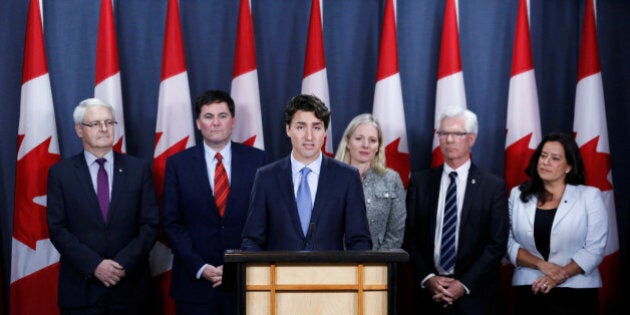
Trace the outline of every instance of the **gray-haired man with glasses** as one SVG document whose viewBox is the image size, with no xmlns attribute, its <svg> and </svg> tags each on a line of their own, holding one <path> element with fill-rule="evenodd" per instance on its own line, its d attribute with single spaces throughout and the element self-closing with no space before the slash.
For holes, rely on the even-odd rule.
<svg viewBox="0 0 630 315">
<path fill-rule="evenodd" d="M 407 217 L 405 247 L 410 253 L 414 276 L 416 311 L 423 314 L 499 314 L 500 262 L 506 251 L 508 231 L 508 208 L 505 181 L 478 168 L 471 160 L 471 150 L 477 137 L 478 127 L 476 114 L 464 108 L 448 107 L 439 116 L 440 126 L 437 132 L 444 164 L 438 167 L 413 174 L 410 181 L 407 197 Z"/>
<path fill-rule="evenodd" d="M 92 98 L 82 101 L 75 109 L 73 115 L 76 133 L 83 143 L 83 152 L 56 164 L 50 168 L 48 176 L 47 217 L 50 239 L 61 255 L 59 277 L 58 304 L 62 314 L 140 314 L 151 290 L 148 262 L 148 254 L 156 239 L 159 220 L 159 213 L 149 164 L 137 158 L 117 153 L 113 149 L 116 122 L 114 118 L 114 110 L 111 105 L 101 100 Z"/>
</svg>

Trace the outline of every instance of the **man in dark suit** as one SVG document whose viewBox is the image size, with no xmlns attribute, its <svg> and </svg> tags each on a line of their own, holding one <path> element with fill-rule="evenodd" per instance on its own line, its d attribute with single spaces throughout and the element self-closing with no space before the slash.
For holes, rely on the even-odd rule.
<svg viewBox="0 0 630 315">
<path fill-rule="evenodd" d="M 445 164 L 441 166 L 412 175 L 408 191 L 407 202 L 408 218 L 405 244 L 410 253 L 416 291 L 417 313 L 428 314 L 440 313 L 455 314 L 497 314 L 499 310 L 500 289 L 500 261 L 505 254 L 509 227 L 506 188 L 503 180 L 479 169 L 471 162 L 470 152 L 476 138 L 478 128 L 476 115 L 468 110 L 450 106 L 440 116 L 440 126 L 437 132 Z"/>
<path fill-rule="evenodd" d="M 115 119 L 112 106 L 99 99 L 88 99 L 81 102 L 74 110 L 75 131 L 83 143 L 84 151 L 76 156 L 63 160 L 50 168 L 48 176 L 47 220 L 51 241 L 61 254 L 59 279 L 58 302 L 62 314 L 140 314 L 150 291 L 150 278 L 148 262 L 148 255 L 157 237 L 159 213 L 149 164 L 130 156 L 113 152 Z"/>
<path fill-rule="evenodd" d="M 361 250 L 369 250 L 372 246 L 366 218 L 366 212 L 360 178 L 357 170 L 345 164 L 323 155 L 321 151 L 330 118 L 330 113 L 324 103 L 313 95 L 299 95 L 290 100 L 285 110 L 286 132 L 292 142 L 292 154 L 270 165 L 260 168 L 256 174 L 248 216 L 243 232 L 242 250 L 249 250 Z"/>
<path fill-rule="evenodd" d="M 223 91 L 207 91 L 195 101 L 196 125 L 203 137 L 202 143 L 170 157 L 167 161 L 165 176 L 164 207 L 164 227 L 175 255 L 172 272 L 171 296 L 175 299 L 177 314 L 234 314 L 234 301 L 233 292 L 222 290 L 223 256 L 226 249 L 239 249 L 240 237 L 246 217 L 251 189 L 256 169 L 266 163 L 266 156 L 264 151 L 231 141 L 232 131 L 235 125 L 235 104 L 229 94 Z"/>
</svg>

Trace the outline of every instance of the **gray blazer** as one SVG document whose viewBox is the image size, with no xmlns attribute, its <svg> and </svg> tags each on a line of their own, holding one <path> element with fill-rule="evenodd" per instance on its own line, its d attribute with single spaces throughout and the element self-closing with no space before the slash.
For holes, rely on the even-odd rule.
<svg viewBox="0 0 630 315">
<path fill-rule="evenodd" d="M 363 184 L 364 194 L 367 212 L 368 223 L 373 245 L 373 250 L 383 250 L 396 248 L 400 248 L 403 240 L 406 215 L 406 208 L 405 204 L 406 194 L 398 173 L 390 169 L 383 175 L 379 175 L 370 169 L 366 172 Z"/>
</svg>

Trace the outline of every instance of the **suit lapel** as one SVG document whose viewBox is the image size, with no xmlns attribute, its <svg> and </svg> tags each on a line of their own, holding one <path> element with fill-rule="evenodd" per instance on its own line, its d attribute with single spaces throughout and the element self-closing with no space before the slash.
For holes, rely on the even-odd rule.
<svg viewBox="0 0 630 315">
<path fill-rule="evenodd" d="M 438 166 L 440 167 L 435 168 L 430 171 L 428 182 L 428 189 L 429 203 L 428 207 L 429 215 L 429 227 L 431 239 L 435 238 L 436 223 L 437 217 L 437 208 L 438 204 L 440 187 L 441 177 L 443 170 L 443 166 Z M 430 243 L 433 244 L 433 242 Z"/>
<path fill-rule="evenodd" d="M 576 193 L 578 193 L 576 187 L 572 185 L 567 184 L 561 200 L 560 201 L 552 226 L 552 230 L 556 228 L 561 221 L 570 213 L 572 208 L 577 201 Z"/>
<path fill-rule="evenodd" d="M 112 194 L 111 193 L 110 208 L 108 214 L 107 222 L 111 222 L 112 215 L 115 215 L 116 209 L 120 199 L 121 192 L 123 188 L 124 184 L 130 182 L 127 178 L 129 175 L 129 171 L 127 165 L 125 156 L 117 153 L 114 153 L 113 177 Z"/>
<path fill-rule="evenodd" d="M 245 197 L 240 194 L 240 189 L 239 189 L 242 185 L 241 181 L 243 178 L 244 167 L 238 167 L 247 164 L 246 158 L 242 152 L 240 145 L 233 142 L 231 144 L 231 162 L 230 171 L 231 175 L 229 184 L 230 190 L 228 195 L 227 204 L 225 212 L 223 219 L 225 219 L 232 213 L 232 209 L 234 206 L 235 198 L 241 198 Z M 250 195 L 244 195 L 248 197 Z"/>
<path fill-rule="evenodd" d="M 534 194 L 532 196 L 528 202 L 524 205 L 524 208 L 526 212 L 527 220 L 529 224 L 529 226 L 533 227 L 534 225 L 535 218 L 537 207 L 537 198 Z"/>
<path fill-rule="evenodd" d="M 329 165 L 330 162 L 328 157 L 322 154 L 322 160 L 318 182 L 318 185 L 313 206 L 311 217 L 311 222 L 317 224 L 319 216 L 321 215 L 322 209 L 327 208 L 323 205 L 326 200 L 326 196 L 330 196 L 331 190 L 334 185 L 328 185 L 334 182 L 334 173 L 329 171 L 330 166 Z M 296 209 L 297 212 L 297 206 Z"/>
<path fill-rule="evenodd" d="M 281 203 L 277 204 L 284 204 L 288 205 L 288 211 L 292 221 L 294 229 L 298 232 L 297 235 L 303 236 L 300 220 L 298 212 L 294 189 L 293 177 L 291 165 L 290 155 L 282 160 L 281 167 L 281 171 L 275 174 L 277 181 L 279 184 L 279 195 L 286 199 Z M 315 207 L 314 206 L 313 211 L 314 213 Z"/>
<path fill-rule="evenodd" d="M 466 189 L 463 202 L 460 221 L 460 228 L 465 225 L 472 209 L 472 205 L 475 201 L 475 196 L 479 196 L 480 182 L 480 174 L 479 170 L 475 165 L 471 163 L 467 180 Z"/>
<path fill-rule="evenodd" d="M 195 152 L 192 156 L 191 165 L 190 169 L 195 170 L 192 181 L 193 185 L 197 185 L 199 187 L 199 191 L 207 198 L 206 201 L 212 218 L 217 221 L 221 219 L 218 213 L 218 209 L 214 197 L 214 193 L 210 184 L 210 180 L 208 176 L 208 170 L 209 166 L 206 164 L 204 144 L 202 142 L 195 147 Z M 229 208 L 229 205 L 226 209 L 226 215 Z M 228 197 L 228 206 L 229 204 L 229 195 Z M 234 173 L 232 173 L 232 174 L 234 178 Z"/>
</svg>

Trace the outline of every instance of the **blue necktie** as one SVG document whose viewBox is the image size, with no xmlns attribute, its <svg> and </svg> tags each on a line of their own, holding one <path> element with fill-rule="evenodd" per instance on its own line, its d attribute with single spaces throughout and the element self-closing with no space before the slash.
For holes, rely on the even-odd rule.
<svg viewBox="0 0 630 315">
<path fill-rule="evenodd" d="M 440 256 L 440 264 L 446 273 L 452 273 L 455 264 L 456 252 L 456 237 L 457 215 L 457 191 L 456 182 L 457 172 L 453 171 L 449 173 L 450 181 L 446 194 L 442 231 L 442 236 Z"/>
<path fill-rule="evenodd" d="M 301 226 L 304 234 L 306 236 L 309 224 L 311 217 L 312 205 L 310 188 L 307 179 L 308 175 L 311 171 L 309 168 L 305 167 L 301 171 L 301 179 L 300 184 L 298 188 L 296 199 L 297 203 L 298 212 L 300 219 Z"/>
</svg>

